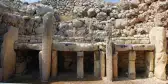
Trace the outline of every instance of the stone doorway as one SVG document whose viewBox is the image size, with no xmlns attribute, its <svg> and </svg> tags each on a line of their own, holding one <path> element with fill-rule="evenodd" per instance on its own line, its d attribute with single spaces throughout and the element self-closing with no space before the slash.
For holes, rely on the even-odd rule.
<svg viewBox="0 0 168 84">
<path fill-rule="evenodd" d="M 146 77 L 146 66 L 147 68 L 146 63 L 145 51 L 136 51 L 136 59 L 135 63 L 136 73 L 136 77 L 140 77 L 141 78 Z"/>
<path fill-rule="evenodd" d="M 129 55 L 129 51 L 122 51 L 118 52 L 118 71 L 119 73 L 118 74 L 119 78 L 128 77 L 128 66 L 129 60 L 128 59 Z"/>
<path fill-rule="evenodd" d="M 29 77 L 35 79 L 39 78 L 40 77 L 39 62 L 39 51 L 37 50 L 17 50 L 16 53 L 17 51 L 16 56 L 16 75 L 28 77 L 29 79 Z"/>
<path fill-rule="evenodd" d="M 94 73 L 94 52 L 92 51 L 85 51 L 84 54 L 84 73 L 93 75 Z"/>
<path fill-rule="evenodd" d="M 58 51 L 58 76 L 65 75 L 71 77 L 71 76 L 75 76 L 76 78 L 77 68 L 77 53 L 73 51 Z"/>
</svg>

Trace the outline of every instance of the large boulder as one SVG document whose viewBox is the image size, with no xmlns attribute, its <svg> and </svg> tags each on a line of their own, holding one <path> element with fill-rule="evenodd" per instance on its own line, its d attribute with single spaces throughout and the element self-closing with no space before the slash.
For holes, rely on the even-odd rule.
<svg viewBox="0 0 168 84">
<path fill-rule="evenodd" d="M 102 21 L 105 20 L 106 20 L 107 16 L 108 15 L 104 12 L 99 12 L 101 13 L 98 13 L 96 17 L 97 19 Z"/>
<path fill-rule="evenodd" d="M 36 5 L 25 5 L 21 7 L 20 11 L 25 12 L 28 14 L 34 15 L 36 13 L 36 9 L 37 9 Z"/>
<path fill-rule="evenodd" d="M 80 20 L 76 19 L 74 19 L 73 22 L 73 26 L 77 28 L 82 27 L 84 24 L 85 23 Z"/>
<path fill-rule="evenodd" d="M 93 17 L 96 16 L 96 12 L 95 8 L 90 8 L 87 12 L 87 13 L 89 17 Z"/>
<path fill-rule="evenodd" d="M 124 28 L 127 24 L 128 26 L 128 21 L 125 19 L 116 19 L 115 24 L 115 28 L 120 29 Z"/>
<path fill-rule="evenodd" d="M 43 15 L 47 13 L 48 12 L 54 12 L 53 7 L 41 4 L 36 4 L 37 8 L 36 9 L 36 14 L 39 15 Z"/>
<path fill-rule="evenodd" d="M 78 16 L 82 17 L 87 15 L 87 11 L 86 7 L 80 6 L 75 6 L 73 10 L 73 13 L 77 16 Z"/>
</svg>

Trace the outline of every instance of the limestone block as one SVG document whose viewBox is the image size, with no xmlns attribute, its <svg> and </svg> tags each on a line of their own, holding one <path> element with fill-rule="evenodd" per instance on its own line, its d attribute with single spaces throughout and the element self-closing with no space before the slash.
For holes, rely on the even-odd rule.
<svg viewBox="0 0 168 84">
<path fill-rule="evenodd" d="M 106 72 L 107 80 L 112 81 L 113 79 L 113 67 L 112 69 L 113 65 L 112 66 L 113 62 L 112 63 L 113 59 L 112 61 L 113 52 L 112 54 L 113 50 L 112 47 L 115 47 L 111 45 L 113 44 L 111 40 L 107 40 L 106 45 Z"/>
<path fill-rule="evenodd" d="M 129 22 L 125 19 L 116 19 L 115 24 L 115 28 L 121 29 L 125 27 L 128 23 Z"/>
<path fill-rule="evenodd" d="M 100 77 L 100 58 L 99 51 L 94 51 L 94 76 L 96 77 Z"/>
<path fill-rule="evenodd" d="M 130 61 L 134 60 L 133 61 L 136 60 L 136 51 L 130 51 L 129 54 L 129 60 L 132 60 Z"/>
<path fill-rule="evenodd" d="M 132 46 L 130 45 L 116 45 L 116 51 L 127 51 L 132 50 Z"/>
<path fill-rule="evenodd" d="M 84 23 L 81 21 L 77 19 L 74 19 L 73 22 L 73 26 L 78 28 L 83 26 Z"/>
<path fill-rule="evenodd" d="M 140 43 L 143 44 L 149 44 L 151 42 L 148 40 L 140 40 Z"/>
<path fill-rule="evenodd" d="M 16 54 L 14 50 L 14 43 L 18 38 L 18 29 L 13 27 L 10 27 L 7 33 L 5 33 L 2 45 L 2 50 L 1 48 L 2 52 L 1 53 L 2 57 L 1 55 L 2 59 L 1 57 L 3 72 L 3 79 L 4 81 L 8 79 L 8 78 L 12 76 L 15 71 L 16 59 Z"/>
<path fill-rule="evenodd" d="M 84 60 L 84 53 L 83 56 L 81 56 L 83 52 L 78 52 L 77 55 L 77 78 L 83 78 L 84 76 L 84 63 L 83 58 Z"/>
<path fill-rule="evenodd" d="M 116 52 L 113 56 L 113 75 L 114 79 L 117 79 L 118 77 L 118 52 Z"/>
<path fill-rule="evenodd" d="M 53 42 L 53 48 L 56 48 L 56 50 L 63 51 L 89 51 L 98 50 L 98 46 L 96 45 L 94 45 L 90 43 L 81 43 L 67 42 L 58 42 L 60 43 L 56 42 Z"/>
<path fill-rule="evenodd" d="M 166 46 L 167 42 L 166 44 L 166 32 L 164 28 L 165 27 L 155 27 L 151 29 L 149 36 L 150 38 L 150 42 L 155 45 L 156 51 L 156 53 L 165 52 L 167 47 Z M 157 32 L 157 36 L 156 34 Z"/>
<path fill-rule="evenodd" d="M 52 77 L 55 77 L 57 75 L 58 69 L 58 57 L 57 59 L 58 55 L 57 57 L 57 51 L 52 51 L 52 69 L 51 73 Z"/>
<path fill-rule="evenodd" d="M 136 45 L 132 45 L 133 50 L 154 50 L 155 48 L 156 47 L 152 44 L 134 44 Z"/>
<path fill-rule="evenodd" d="M 40 78 L 42 78 L 42 51 L 40 51 L 39 54 L 39 68 L 40 74 Z"/>
<path fill-rule="evenodd" d="M 156 27 L 152 28 L 149 34 L 149 36 L 151 44 L 154 44 L 155 46 L 155 64 L 154 73 L 155 77 L 162 80 L 166 80 L 166 72 L 165 70 L 167 62 L 167 56 L 166 51 L 167 45 L 166 36 L 166 32 L 164 28 L 165 27 Z"/>
<path fill-rule="evenodd" d="M 102 21 L 105 20 L 106 20 L 107 16 L 108 15 L 104 12 L 99 12 L 96 17 L 97 19 Z"/>
<path fill-rule="evenodd" d="M 154 52 L 146 52 L 145 55 L 146 59 L 146 63 L 148 71 L 149 71 L 153 72 L 154 70 Z"/>
<path fill-rule="evenodd" d="M 36 4 L 37 7 L 36 10 L 37 15 L 43 15 L 47 13 L 48 12 L 54 12 L 53 8 L 50 6 L 45 5 L 41 4 Z"/>
<path fill-rule="evenodd" d="M 131 44 L 132 42 L 132 40 L 125 40 L 125 44 Z"/>
<path fill-rule="evenodd" d="M 84 56 L 84 52 L 77 52 L 77 56 Z"/>
<path fill-rule="evenodd" d="M 105 52 L 104 51 L 100 51 L 100 55 L 101 63 L 100 62 L 101 66 L 101 77 L 105 77 Z"/>
<path fill-rule="evenodd" d="M 154 77 L 154 73 L 153 72 L 149 72 L 148 75 L 149 79 L 150 78 Z"/>
<path fill-rule="evenodd" d="M 128 77 L 131 79 L 135 79 L 136 77 L 136 73 L 135 64 L 135 60 L 133 61 L 129 61 L 128 73 Z"/>
<path fill-rule="evenodd" d="M 93 17 L 97 15 L 96 14 L 95 8 L 92 8 L 88 9 L 87 13 L 89 17 Z"/>
<path fill-rule="evenodd" d="M 167 69 L 164 69 L 166 65 L 167 61 L 167 54 L 165 53 L 155 53 L 155 64 L 154 75 L 158 78 L 162 80 L 166 80 L 166 71 L 165 70 Z M 158 58 L 158 56 L 159 56 L 159 57 Z"/>
<path fill-rule="evenodd" d="M 53 24 L 54 20 L 53 13 L 50 12 L 46 13 L 43 17 L 43 24 L 44 28 L 42 36 L 42 63 L 41 61 L 42 65 L 42 77 L 41 81 L 43 82 L 47 82 L 50 76 L 51 66 L 51 57 L 52 43 L 52 36 L 53 26 L 54 28 Z"/>
</svg>

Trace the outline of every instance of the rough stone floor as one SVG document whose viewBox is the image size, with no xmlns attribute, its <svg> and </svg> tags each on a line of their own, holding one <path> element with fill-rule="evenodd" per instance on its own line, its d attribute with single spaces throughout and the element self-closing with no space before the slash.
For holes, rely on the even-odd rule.
<svg viewBox="0 0 168 84">
<path fill-rule="evenodd" d="M 168 80 L 166 81 L 162 81 L 155 78 L 138 78 L 135 80 L 131 80 L 127 78 L 121 78 L 117 80 L 119 81 L 115 81 L 111 82 L 106 81 L 106 78 L 103 78 L 103 80 L 97 79 L 90 75 L 87 75 L 86 77 L 86 74 L 84 79 L 76 79 L 76 74 L 71 74 L 65 75 L 67 74 L 63 74 L 58 77 L 50 80 L 49 83 L 41 83 L 39 79 L 40 78 L 35 78 L 30 75 L 28 75 L 20 77 L 15 77 L 12 79 L 6 82 L 9 83 L 23 83 L 38 84 L 168 84 Z"/>
</svg>

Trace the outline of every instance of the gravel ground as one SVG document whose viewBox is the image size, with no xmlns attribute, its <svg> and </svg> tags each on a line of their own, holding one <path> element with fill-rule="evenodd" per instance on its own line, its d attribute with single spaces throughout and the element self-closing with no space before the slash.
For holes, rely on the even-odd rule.
<svg viewBox="0 0 168 84">
<path fill-rule="evenodd" d="M 133 80 L 125 79 L 125 80 L 123 79 L 116 81 L 111 82 L 109 81 L 110 82 L 106 81 L 106 79 L 94 81 L 62 81 L 52 82 L 49 84 L 168 84 L 168 81 L 162 81 L 155 78 L 146 78 L 144 79 L 139 79 Z"/>
<path fill-rule="evenodd" d="M 75 74 L 73 75 L 68 74 L 68 75 L 66 74 L 64 75 L 62 75 L 57 77 L 50 80 L 49 83 L 41 83 L 39 79 L 40 78 L 35 78 L 30 75 L 18 77 L 15 77 L 8 81 L 5 82 L 10 83 L 24 83 L 39 84 L 168 84 L 168 80 L 166 81 L 162 81 L 158 79 L 154 78 L 156 77 L 150 78 L 138 78 L 135 80 L 131 80 L 127 78 L 121 78 L 112 82 L 111 81 L 107 81 L 106 78 L 100 79 L 96 78 L 92 75 L 85 75 L 85 78 L 81 79 L 77 79 Z"/>
</svg>

